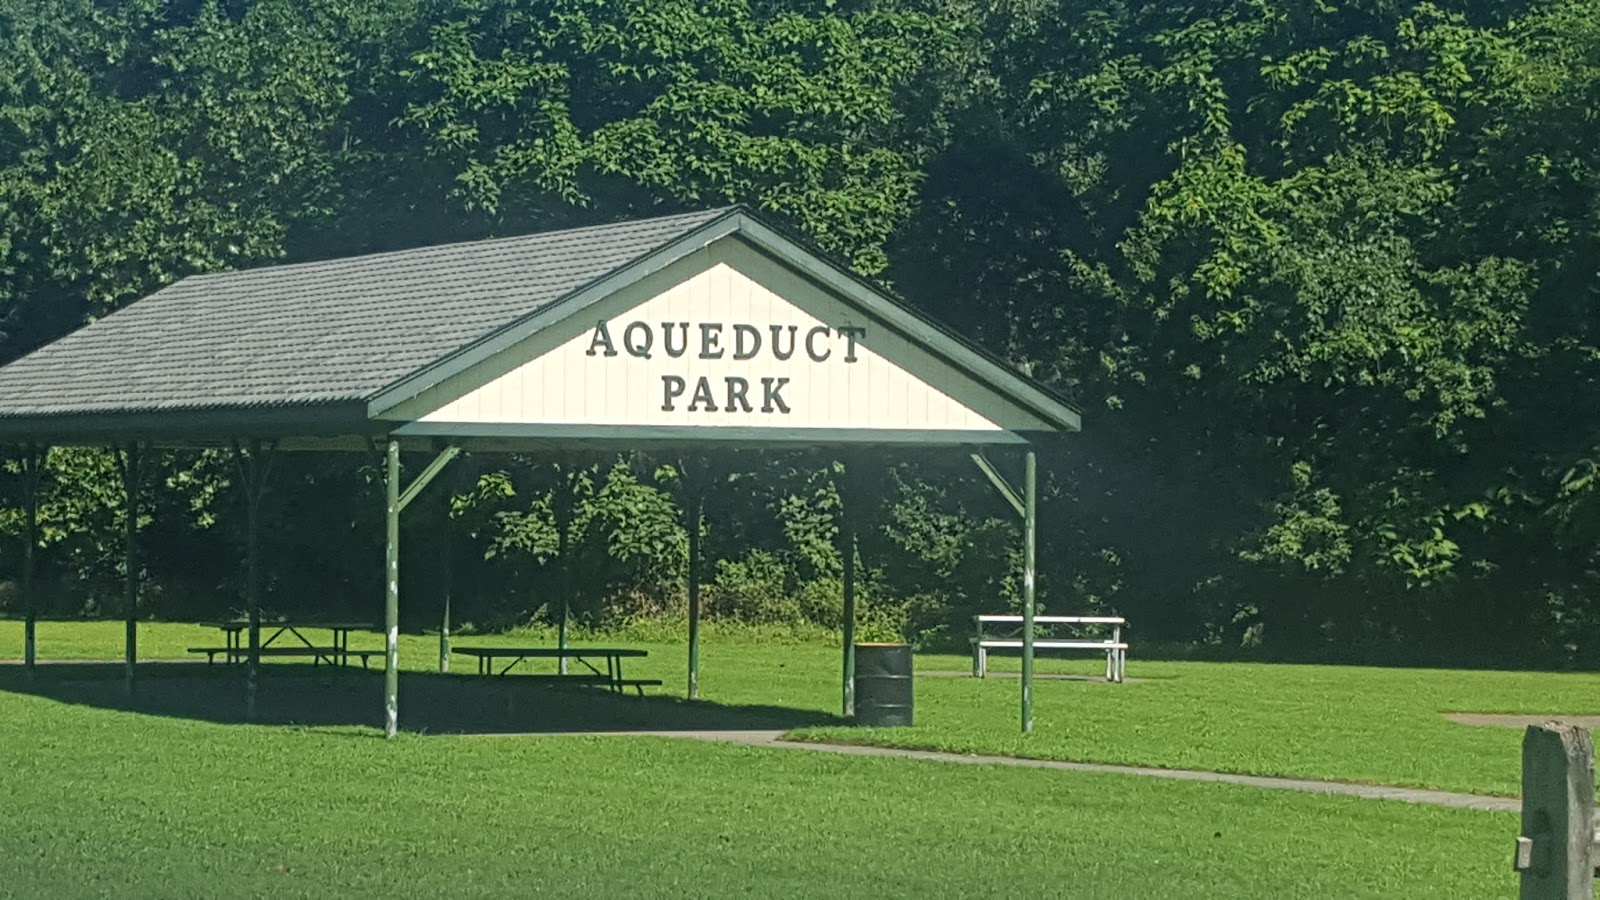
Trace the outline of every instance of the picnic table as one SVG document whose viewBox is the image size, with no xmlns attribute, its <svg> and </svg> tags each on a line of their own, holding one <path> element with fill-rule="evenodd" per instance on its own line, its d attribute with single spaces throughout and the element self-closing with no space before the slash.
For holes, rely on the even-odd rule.
<svg viewBox="0 0 1600 900">
<path fill-rule="evenodd" d="M 654 679 L 628 679 L 623 677 L 623 659 L 648 657 L 648 651 L 630 648 L 559 647 L 452 647 L 452 652 L 475 657 L 478 664 L 478 674 L 483 676 L 496 675 L 503 676 L 520 663 L 537 659 L 574 660 L 589 671 L 569 674 L 537 674 L 523 677 L 540 678 L 557 683 L 588 684 L 607 687 L 620 694 L 626 687 L 634 687 L 642 697 L 644 686 L 660 686 L 662 681 Z M 500 662 L 505 664 L 496 671 Z"/>
<path fill-rule="evenodd" d="M 262 640 L 259 648 L 262 656 L 295 656 L 312 658 L 313 666 L 323 661 L 333 665 L 347 665 L 351 656 L 360 658 L 364 669 L 370 656 L 382 656 L 383 650 L 351 650 L 349 644 L 350 632 L 377 630 L 372 622 L 333 622 L 281 620 L 261 623 Z M 229 663 L 237 663 L 249 658 L 249 649 L 244 642 L 250 623 L 245 619 L 202 624 L 222 630 L 225 638 L 225 647 L 188 647 L 190 653 L 206 653 L 209 664 L 220 654 Z M 331 642 L 319 644 L 308 638 L 306 631 L 325 630 L 331 633 Z M 282 644 L 274 643 L 286 637 Z"/>
<path fill-rule="evenodd" d="M 1122 636 L 1122 629 L 1127 623 L 1125 618 L 1117 616 L 1034 616 L 1036 649 L 1085 649 L 1106 653 L 1106 680 L 1119 683 L 1124 681 L 1128 646 Z M 974 617 L 976 631 L 971 643 L 973 654 L 973 675 L 981 679 L 986 676 L 988 650 L 992 648 L 1020 649 L 1023 645 L 1022 632 L 1025 620 L 1021 615 L 979 615 Z M 1101 633 L 1071 637 L 1038 633 L 1056 625 L 1074 626 Z M 1009 625 L 1004 635 L 993 635 L 986 632 L 985 624 Z"/>
</svg>

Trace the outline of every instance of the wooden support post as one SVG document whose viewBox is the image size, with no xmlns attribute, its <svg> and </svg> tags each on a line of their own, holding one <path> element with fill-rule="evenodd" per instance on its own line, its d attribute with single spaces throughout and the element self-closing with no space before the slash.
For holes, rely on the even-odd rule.
<svg viewBox="0 0 1600 900">
<path fill-rule="evenodd" d="M 398 628 L 400 529 L 400 516 L 403 510 L 422 493 L 433 480 L 461 451 L 458 445 L 444 447 L 408 486 L 401 487 L 400 449 L 398 441 L 392 438 L 387 443 L 385 455 L 386 521 L 385 620 L 386 649 L 385 662 L 385 734 L 392 739 L 398 732 Z"/>
<path fill-rule="evenodd" d="M 1520 872 L 1520 897 L 1524 900 L 1566 900 L 1570 898 L 1594 898 L 1594 871 L 1596 862 L 1594 813 L 1596 784 L 1593 742 L 1587 728 L 1550 723 L 1528 726 L 1523 742 L 1521 835 L 1517 840 L 1514 868 Z"/>
<path fill-rule="evenodd" d="M 138 584 L 137 547 L 136 543 L 139 493 L 143 448 L 136 440 L 121 451 L 122 474 L 125 492 L 125 517 L 124 540 L 125 570 L 124 599 L 125 623 L 125 676 L 127 693 L 132 696 L 135 689 L 137 650 L 137 606 Z"/>
<path fill-rule="evenodd" d="M 1033 725 L 1033 712 L 1036 564 L 1037 536 L 1037 464 L 1035 452 L 1030 448 L 1025 455 L 1024 490 L 1020 496 L 981 452 L 973 454 L 972 459 L 990 480 L 1003 497 L 1022 517 L 1024 526 L 1022 671 L 1021 676 L 1021 729 L 1024 733 L 1031 732 Z M 973 645 L 976 656 L 974 674 L 983 677 L 986 664 L 984 647 Z M 978 624 L 978 638 L 982 638 L 982 625 Z"/>
<path fill-rule="evenodd" d="M 570 608 L 568 594 L 574 581 L 570 564 L 566 556 L 568 540 L 564 537 L 559 541 L 561 554 L 559 562 L 559 604 L 557 612 L 557 643 L 560 650 L 565 651 L 569 644 L 569 616 Z M 569 675 L 569 660 L 564 656 L 558 656 L 557 661 L 558 675 Z"/>
<path fill-rule="evenodd" d="M 1025 457 L 1024 507 L 1024 601 L 1023 610 L 1024 626 L 1022 666 L 1021 726 L 1023 733 L 1032 732 L 1033 722 L 1036 561 L 1037 529 L 1037 469 L 1035 453 L 1030 448 Z"/>
<path fill-rule="evenodd" d="M 857 500 L 855 488 L 860 471 L 852 472 L 852 467 L 860 468 L 854 459 L 846 459 L 842 476 L 834 478 L 834 485 L 840 499 L 839 544 L 842 562 L 842 665 L 841 669 L 842 689 L 842 716 L 849 718 L 855 715 L 855 684 L 856 658 L 855 651 L 857 616 L 856 573 L 856 514 L 852 510 L 852 503 Z"/>
<path fill-rule="evenodd" d="M 385 580 L 385 627 L 386 645 L 385 668 L 385 735 L 393 739 L 398 733 L 398 634 L 400 510 L 400 454 L 398 440 L 390 439 L 386 449 L 386 557 Z"/>
<path fill-rule="evenodd" d="M 24 449 L 23 462 L 24 513 L 23 530 L 23 554 L 20 591 L 24 615 L 24 658 L 26 675 L 31 679 L 35 675 L 36 653 L 37 599 L 34 588 L 35 556 L 38 540 L 38 494 L 49 448 L 31 445 Z"/>
<path fill-rule="evenodd" d="M 261 631 L 260 535 L 260 498 L 257 485 L 247 483 L 247 555 L 246 590 L 248 626 L 248 653 L 246 679 L 246 721 L 253 722 L 257 716 L 257 698 L 260 665 Z M 253 471 L 257 468 L 260 449 L 260 441 L 252 441 L 250 467 Z"/>
<path fill-rule="evenodd" d="M 245 494 L 247 527 L 246 532 L 246 577 L 245 594 L 248 622 L 245 700 L 245 721 L 256 721 L 259 681 L 261 636 L 260 510 L 270 466 L 270 452 L 260 439 L 251 439 L 246 448 L 234 441 L 234 455 Z"/>
<path fill-rule="evenodd" d="M 443 602 L 442 617 L 439 638 L 439 656 L 438 669 L 441 674 L 449 672 L 451 642 L 450 641 L 451 613 L 455 563 L 454 556 L 457 548 L 447 520 L 447 528 L 444 540 L 445 544 L 441 561 L 443 581 Z"/>
<path fill-rule="evenodd" d="M 452 607 L 458 555 L 461 549 L 450 515 L 456 497 L 466 485 L 470 470 L 460 463 L 454 471 L 449 482 L 449 495 L 446 499 L 445 508 L 446 512 L 444 542 L 444 592 L 439 647 L 439 673 L 448 673 L 450 668 Z"/>
<path fill-rule="evenodd" d="M 566 650 L 569 642 L 569 624 L 570 596 L 575 581 L 570 556 L 571 548 L 570 535 L 573 509 L 576 503 L 575 467 L 570 457 L 562 457 L 557 460 L 558 476 L 552 494 L 552 512 L 557 533 L 558 595 L 557 621 L 559 650 Z M 558 675 L 569 674 L 569 659 L 560 655 L 557 659 Z"/>
<path fill-rule="evenodd" d="M 680 474 L 685 480 L 684 508 L 688 547 L 686 582 L 688 602 L 688 652 L 687 697 L 691 700 L 699 699 L 699 665 L 701 598 L 700 578 L 701 536 L 704 500 L 704 471 L 696 473 L 692 480 L 688 473 L 680 469 Z"/>
</svg>

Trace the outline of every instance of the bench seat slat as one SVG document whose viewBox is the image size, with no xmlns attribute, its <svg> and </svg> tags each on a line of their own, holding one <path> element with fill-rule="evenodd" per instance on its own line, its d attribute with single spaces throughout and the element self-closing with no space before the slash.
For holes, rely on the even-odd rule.
<svg viewBox="0 0 1600 900">
<path fill-rule="evenodd" d="M 1045 647 L 1045 649 L 1068 650 L 1127 650 L 1129 645 L 1119 641 L 1052 641 L 1046 637 L 1035 637 L 1034 642 L 1035 647 Z M 986 637 L 980 641 L 973 636 L 973 644 L 980 644 L 986 647 L 1022 647 L 1022 638 L 1014 639 L 1007 637 L 993 641 Z"/>
<path fill-rule="evenodd" d="M 257 648 L 257 653 L 263 657 L 313 657 L 318 658 L 341 657 L 360 657 L 365 665 L 368 658 L 383 655 L 386 651 L 374 649 L 349 649 L 336 647 L 276 646 Z M 210 659 L 219 655 L 241 659 L 247 659 L 251 652 L 248 646 L 234 647 L 188 647 L 186 652 L 198 654 L 203 653 Z"/>
<path fill-rule="evenodd" d="M 1101 617 L 1095 616 L 1081 617 L 1036 616 L 1034 620 L 1036 624 L 1126 624 L 1126 619 L 1122 617 Z M 1026 620 L 1022 615 L 982 615 L 974 617 L 976 621 L 984 623 L 1006 623 L 1021 624 Z"/>
</svg>

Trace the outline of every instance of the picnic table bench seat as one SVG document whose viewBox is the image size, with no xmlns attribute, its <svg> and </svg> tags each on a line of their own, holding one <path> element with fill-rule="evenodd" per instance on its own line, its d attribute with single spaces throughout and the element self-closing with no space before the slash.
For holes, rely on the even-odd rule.
<svg viewBox="0 0 1600 900">
<path fill-rule="evenodd" d="M 610 686 L 613 682 L 604 674 L 582 673 L 556 674 L 540 673 L 520 674 L 515 677 L 520 682 L 543 682 L 558 685 L 585 686 Z"/>
<path fill-rule="evenodd" d="M 365 670 L 368 666 L 369 657 L 381 657 L 385 651 L 380 649 L 353 649 L 331 646 L 267 646 L 256 649 L 260 657 L 310 657 L 314 666 L 325 660 L 359 658 Z M 222 655 L 229 664 L 249 659 L 250 652 L 248 647 L 235 645 L 226 647 L 189 647 L 186 652 L 197 654 L 206 653 L 208 665 L 213 664 L 217 656 Z"/>
<path fill-rule="evenodd" d="M 586 673 L 537 674 L 516 676 L 558 683 L 604 686 L 620 694 L 627 687 L 634 687 L 641 697 L 645 686 L 659 686 L 663 682 L 653 679 L 628 679 L 623 677 L 622 664 L 624 659 L 647 657 L 648 651 L 630 648 L 562 647 L 476 647 L 452 647 L 452 652 L 477 658 L 479 675 L 505 675 L 524 660 L 574 660 L 590 671 Z M 603 659 L 604 672 L 594 663 Z"/>
<path fill-rule="evenodd" d="M 663 686 L 663 681 L 659 679 L 618 679 L 613 683 L 619 691 L 624 688 L 629 687 L 635 688 L 639 696 L 643 696 L 643 687 L 648 686 Z"/>
</svg>

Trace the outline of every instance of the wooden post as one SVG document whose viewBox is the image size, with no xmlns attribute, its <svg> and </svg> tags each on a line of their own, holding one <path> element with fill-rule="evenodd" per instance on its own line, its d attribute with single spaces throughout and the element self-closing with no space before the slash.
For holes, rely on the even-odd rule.
<svg viewBox="0 0 1600 900">
<path fill-rule="evenodd" d="M 400 444 L 392 437 L 387 443 L 385 458 L 386 511 L 385 516 L 386 551 L 385 568 L 385 734 L 392 739 L 398 732 L 398 640 L 400 549 L 400 517 L 402 512 L 460 452 L 459 445 L 445 446 L 408 486 L 401 487 Z"/>
<path fill-rule="evenodd" d="M 386 645 L 385 668 L 385 735 L 393 739 L 398 733 L 398 630 L 400 547 L 400 451 L 398 441 L 390 438 L 386 450 L 386 557 L 385 586 L 385 629 Z"/>
<path fill-rule="evenodd" d="M 1020 496 L 981 452 L 973 454 L 972 459 L 1000 493 L 1022 518 L 1024 527 L 1023 589 L 1023 605 L 1021 729 L 1024 733 L 1031 732 L 1033 725 L 1034 654 L 1036 597 L 1037 507 L 1037 463 L 1035 451 L 1029 447 L 1024 456 L 1024 489 Z M 986 665 L 985 648 L 975 643 L 975 675 L 982 678 Z M 982 640 L 982 625 L 979 621 L 977 636 Z"/>
<path fill-rule="evenodd" d="M 234 455 L 245 493 L 247 526 L 246 541 L 246 577 L 245 594 L 248 623 L 248 652 L 246 669 L 245 714 L 246 721 L 256 721 L 260 665 L 261 584 L 260 561 L 260 510 L 270 466 L 270 451 L 260 439 L 251 439 L 246 448 L 234 441 Z"/>
<path fill-rule="evenodd" d="M 557 609 L 558 648 L 565 651 L 569 643 L 570 598 L 575 581 L 570 556 L 572 550 L 570 536 L 576 499 L 576 474 L 578 469 L 573 457 L 563 455 L 556 458 L 557 477 L 552 489 L 551 502 L 554 523 L 557 533 L 557 588 L 559 605 Z M 565 676 L 569 671 L 569 661 L 564 655 L 557 658 L 558 673 Z"/>
<path fill-rule="evenodd" d="M 1024 507 L 1024 622 L 1022 666 L 1021 729 L 1025 734 L 1033 730 L 1033 710 L 1036 570 L 1037 523 L 1037 469 L 1035 452 L 1030 448 L 1025 455 Z"/>
<path fill-rule="evenodd" d="M 125 609 L 125 668 L 126 688 L 130 697 L 134 693 L 137 655 L 137 609 L 138 577 L 136 544 L 139 488 L 142 461 L 142 448 L 139 442 L 133 441 L 122 452 L 122 470 L 125 493 L 125 527 L 124 531 L 125 573 L 124 597 Z"/>
<path fill-rule="evenodd" d="M 1518 837 L 1514 867 L 1521 873 L 1520 896 L 1523 900 L 1593 899 L 1594 895 L 1595 837 L 1594 819 L 1596 782 L 1593 743 L 1587 728 L 1550 723 L 1528 726 L 1523 742 L 1522 793 L 1522 834 Z"/>
<path fill-rule="evenodd" d="M 463 463 L 458 465 L 451 477 L 449 493 L 446 497 L 443 565 L 444 592 L 439 647 L 439 671 L 447 674 L 450 670 L 452 605 L 457 573 L 458 555 L 462 550 L 451 516 L 455 496 L 461 493 L 471 472 Z"/>
<path fill-rule="evenodd" d="M 246 678 L 246 721 L 256 721 L 260 665 L 261 629 L 260 528 L 260 440 L 253 440 L 250 449 L 250 458 L 246 464 L 252 476 L 246 483 L 247 503 L 246 603 L 248 623 L 248 654 Z"/>
<path fill-rule="evenodd" d="M 24 501 L 23 554 L 21 578 L 21 590 L 24 615 L 24 657 L 27 676 L 31 679 L 35 675 L 36 646 L 37 600 L 34 587 L 35 555 L 38 539 L 38 492 L 49 449 L 39 446 L 30 446 L 25 449 L 23 461 Z"/>
<path fill-rule="evenodd" d="M 699 660 L 701 603 L 699 578 L 705 471 L 696 473 L 691 482 L 687 472 L 680 472 L 687 483 L 684 500 L 688 553 L 686 579 L 688 603 L 688 652 L 687 699 L 694 700 L 699 698 Z"/>
<path fill-rule="evenodd" d="M 444 545 L 441 561 L 443 584 L 443 602 L 442 617 L 439 638 L 439 656 L 438 669 L 440 673 L 449 673 L 450 651 L 451 606 L 454 582 L 454 557 L 456 546 L 447 513 L 446 530 L 443 541 Z"/>
<path fill-rule="evenodd" d="M 842 715 L 848 719 L 855 715 L 855 699 L 854 684 L 856 669 L 855 649 L 857 616 L 856 565 L 856 513 L 850 505 L 858 500 L 859 462 L 854 458 L 846 458 L 843 476 L 834 478 L 834 485 L 840 499 L 839 543 L 842 562 Z"/>
</svg>

